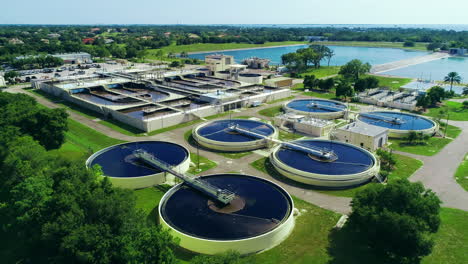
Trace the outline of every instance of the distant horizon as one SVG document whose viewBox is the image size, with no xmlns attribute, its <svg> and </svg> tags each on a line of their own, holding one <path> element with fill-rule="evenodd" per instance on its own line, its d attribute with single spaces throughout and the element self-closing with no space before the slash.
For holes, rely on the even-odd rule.
<svg viewBox="0 0 468 264">
<path fill-rule="evenodd" d="M 247 25 L 251 24 L 280 25 L 296 24 L 305 25 L 320 24 L 327 25 L 334 24 L 338 25 L 349 24 L 383 24 L 387 25 L 410 24 L 430 24 L 463 25 L 467 23 L 466 14 L 468 7 L 468 0 L 447 0 L 442 3 L 424 0 L 384 0 L 380 1 L 370 0 L 361 0 L 357 2 L 345 0 L 330 0 L 326 1 L 312 0 L 291 0 L 287 2 L 271 0 L 238 0 L 232 3 L 221 3 L 215 0 L 201 0 L 197 1 L 183 0 L 165 1 L 143 0 L 126 1 L 122 0 L 103 0 L 99 1 L 91 0 L 69 1 L 45 0 L 40 1 L 26 0 L 2 2 L 2 16 L 0 16 L 0 24 L 15 25 L 19 24 L 32 25 L 181 25 L 231 25 L 240 24 Z"/>
</svg>

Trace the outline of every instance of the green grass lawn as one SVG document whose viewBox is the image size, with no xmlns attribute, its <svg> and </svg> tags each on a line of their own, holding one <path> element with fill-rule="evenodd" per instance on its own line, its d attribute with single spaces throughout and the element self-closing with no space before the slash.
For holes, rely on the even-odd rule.
<svg viewBox="0 0 468 264">
<path fill-rule="evenodd" d="M 213 161 L 212 161 L 207 158 L 192 152 L 190 154 L 190 158 L 193 165 L 191 163 L 188 173 L 193 174 L 199 174 L 203 172 L 213 168 L 217 166 L 217 164 Z M 199 168 L 197 165 L 199 162 Z"/>
<path fill-rule="evenodd" d="M 403 42 L 383 42 L 363 41 L 328 41 L 324 42 L 319 42 L 319 44 L 324 45 L 348 46 L 363 47 L 369 47 L 390 48 L 398 48 L 412 50 L 416 50 L 427 51 L 426 47 L 428 43 L 425 43 L 415 42 L 415 47 L 405 47 L 403 46 Z"/>
<path fill-rule="evenodd" d="M 367 75 L 363 77 L 372 76 L 378 79 L 379 81 L 379 87 L 388 87 L 392 90 L 397 90 L 402 86 L 407 84 L 411 82 L 413 80 L 410 78 L 403 78 L 393 77 L 389 77 L 374 75 Z"/>
<path fill-rule="evenodd" d="M 458 183 L 467 191 L 468 191 L 468 154 L 466 154 L 464 159 L 458 168 L 455 174 L 455 178 Z"/>
<path fill-rule="evenodd" d="M 441 117 L 444 121 L 447 117 L 446 113 L 442 115 L 440 113 L 441 110 L 446 111 L 448 106 L 449 114 L 449 120 L 462 121 L 468 121 L 468 109 L 466 109 L 462 108 L 462 103 L 449 101 L 445 101 L 443 106 L 435 108 L 429 108 L 427 113 L 424 113 L 423 115 L 432 117 L 436 118 Z"/>
<path fill-rule="evenodd" d="M 322 66 L 318 69 L 310 69 L 305 72 L 300 74 L 303 78 L 304 77 L 308 75 L 314 75 L 318 80 L 318 78 L 322 78 L 338 74 L 338 73 L 340 70 L 341 66 Z"/>
<path fill-rule="evenodd" d="M 394 150 L 420 155 L 428 156 L 432 156 L 436 154 L 453 140 L 448 138 L 435 137 L 431 137 L 427 142 L 427 144 L 421 145 L 409 145 L 405 144 L 405 139 L 388 139 L 391 143 L 390 148 Z M 455 138 L 461 133 L 461 129 L 457 127 L 449 125 L 447 133 L 447 137 Z"/>
<path fill-rule="evenodd" d="M 398 154 L 394 154 L 396 161 L 395 169 L 388 175 L 388 180 L 390 181 L 397 178 L 408 178 L 418 170 L 423 164 L 423 162 L 417 159 Z M 319 190 L 319 192 L 326 194 L 337 196 L 348 197 L 353 197 L 357 192 L 366 188 L 371 184 L 380 184 L 375 182 L 370 183 L 353 188 L 349 189 L 337 190 Z"/>
<path fill-rule="evenodd" d="M 302 44 L 308 44 L 308 42 L 300 41 L 286 41 L 282 42 L 267 42 L 263 44 L 238 43 L 199 43 L 187 45 L 178 45 L 172 44 L 172 45 L 161 48 L 165 53 L 180 53 L 184 51 L 188 53 L 193 52 L 200 52 L 217 51 L 233 49 L 254 48 L 289 45 Z M 149 57 L 157 51 L 157 49 L 148 49 Z"/>
<path fill-rule="evenodd" d="M 460 210 L 448 208 L 442 208 L 440 213 L 441 219 L 441 225 L 438 232 L 435 235 L 435 245 L 431 254 L 422 260 L 422 264 L 459 264 L 468 262 L 468 212 Z"/>
<path fill-rule="evenodd" d="M 323 91 L 316 90 L 312 91 L 309 89 L 308 93 L 304 91 L 304 85 L 301 83 L 294 85 L 293 90 L 294 90 L 302 92 L 303 95 L 308 96 L 326 99 L 339 100 L 339 98 L 336 98 L 335 91 L 335 89 L 331 89 L 331 90 L 327 92 Z"/>
<path fill-rule="evenodd" d="M 258 113 L 261 115 L 268 117 L 273 117 L 277 115 L 282 112 L 282 106 L 280 105 L 278 106 L 276 106 L 269 108 L 264 109 L 259 111 Z"/>
<path fill-rule="evenodd" d="M 340 215 L 336 213 L 320 208 L 297 198 L 293 197 L 294 202 L 297 209 L 301 210 L 301 215 L 297 217 L 294 229 L 288 238 L 275 248 L 251 257 L 255 263 L 268 264 L 279 264 L 283 263 L 292 264 L 302 264 L 327 263 L 330 259 L 326 250 L 329 245 L 329 233 L 339 219 Z"/>
<path fill-rule="evenodd" d="M 279 133 L 278 138 L 283 141 L 289 141 L 298 139 L 304 137 L 303 135 L 294 133 L 286 132 L 288 131 L 279 130 Z"/>
<path fill-rule="evenodd" d="M 109 146 L 126 142 L 120 140 L 109 137 L 72 119 L 68 119 L 68 124 L 69 130 L 65 134 L 66 142 L 60 147 L 62 148 L 52 151 L 63 156 L 72 159 L 77 159 L 85 157 L 99 150 Z"/>
</svg>

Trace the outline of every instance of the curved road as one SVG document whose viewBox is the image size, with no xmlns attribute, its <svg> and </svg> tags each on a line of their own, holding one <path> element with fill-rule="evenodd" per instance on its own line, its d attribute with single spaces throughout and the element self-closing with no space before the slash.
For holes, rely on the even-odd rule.
<svg viewBox="0 0 468 264">
<path fill-rule="evenodd" d="M 455 171 L 463 159 L 468 149 L 468 121 L 450 121 L 450 124 L 461 128 L 463 133 L 437 154 L 433 156 L 423 156 L 400 152 L 400 154 L 410 156 L 423 161 L 424 165 L 414 175 L 409 178 L 413 181 L 421 181 L 426 187 L 435 191 L 443 202 L 443 206 L 460 209 L 468 211 L 468 193 L 455 182 L 454 175 Z M 246 156 L 239 159 L 230 159 L 212 152 L 199 149 L 200 155 L 217 162 L 218 166 L 203 173 L 205 174 L 232 172 L 240 172 L 259 176 L 275 182 L 279 184 L 292 194 L 304 200 L 326 209 L 332 210 L 339 213 L 346 214 L 350 212 L 350 198 L 331 196 L 317 192 L 307 187 L 288 180 L 283 178 L 274 178 L 267 174 L 263 173 L 248 165 L 250 163 L 263 157 L 255 153 Z M 129 141 L 139 141 L 151 139 L 158 140 L 163 140 L 180 144 L 185 146 L 192 152 L 197 152 L 196 148 L 187 143 L 184 137 L 184 133 L 193 127 L 188 127 L 180 128 L 153 136 L 144 137 L 128 136 L 76 113 L 72 111 L 67 111 L 71 118 L 96 130 L 108 136 L 122 140 Z M 19 87 L 7 88 L 6 91 L 13 93 L 22 93 L 27 94 L 35 98 L 39 103 L 51 108 L 58 108 L 60 106 L 44 98 L 31 93 L 24 90 Z M 256 113 L 262 109 L 280 105 L 282 102 L 277 103 L 255 108 L 251 108 L 238 113 L 233 113 L 232 116 L 254 116 L 263 118 Z"/>
</svg>

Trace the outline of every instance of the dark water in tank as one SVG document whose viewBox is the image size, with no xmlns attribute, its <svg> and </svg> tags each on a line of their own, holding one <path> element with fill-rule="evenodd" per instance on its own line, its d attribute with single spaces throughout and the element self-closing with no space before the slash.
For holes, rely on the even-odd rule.
<svg viewBox="0 0 468 264">
<path fill-rule="evenodd" d="M 99 155 L 91 162 L 91 167 L 98 163 L 102 168 L 104 175 L 112 177 L 136 177 L 154 174 L 162 171 L 161 170 L 152 168 L 138 161 L 132 154 L 135 149 L 143 149 L 152 154 L 157 158 L 166 162 L 172 165 L 178 165 L 184 161 L 188 156 L 187 150 L 178 145 L 169 142 L 149 141 L 144 142 L 134 142 L 116 146 Z"/>
<path fill-rule="evenodd" d="M 328 149 L 333 151 L 338 157 L 337 161 L 329 162 L 324 162 L 313 159 L 306 153 L 285 148 L 281 148 L 276 154 L 277 158 L 289 166 L 302 171 L 319 174 L 340 175 L 353 174 L 365 171 L 371 167 L 374 163 L 372 157 L 367 153 L 360 149 L 336 142 L 331 142 L 307 140 L 298 140 L 293 142 L 301 145 Z"/>
<path fill-rule="evenodd" d="M 369 124 L 388 128 L 398 130 L 421 130 L 428 129 L 433 127 L 433 123 L 427 119 L 417 116 L 410 115 L 402 113 L 384 112 L 385 111 L 379 112 L 377 111 L 375 112 L 364 113 L 358 116 L 359 120 L 360 120 Z M 392 118 L 397 118 L 397 122 L 392 122 Z"/>
<path fill-rule="evenodd" d="M 205 177 L 205 180 L 218 187 L 227 189 L 234 192 L 246 201 L 245 207 L 237 212 L 231 213 L 219 213 L 212 210 L 207 206 L 208 201 L 208 197 L 196 190 L 186 187 L 182 187 L 169 197 L 162 205 L 162 216 L 171 226 L 184 233 L 201 238 L 219 240 L 230 240 L 241 239 L 260 235 L 272 230 L 288 217 L 291 211 L 292 205 L 285 192 L 272 184 L 264 180 L 252 177 L 239 175 L 228 174 Z"/>
<path fill-rule="evenodd" d="M 266 136 L 273 134 L 274 130 L 271 126 L 262 122 L 255 121 L 251 120 L 235 120 L 221 120 L 213 122 L 199 129 L 198 132 L 199 135 L 209 139 L 217 141 L 232 142 L 245 142 L 254 140 L 258 139 L 243 134 L 235 133 L 227 128 L 233 123 L 237 124 L 241 127 Z"/>
<path fill-rule="evenodd" d="M 314 99 L 307 99 L 305 100 L 294 100 L 287 104 L 287 107 L 297 110 L 307 112 L 335 112 L 342 111 L 346 109 L 346 105 L 336 102 Z"/>
</svg>

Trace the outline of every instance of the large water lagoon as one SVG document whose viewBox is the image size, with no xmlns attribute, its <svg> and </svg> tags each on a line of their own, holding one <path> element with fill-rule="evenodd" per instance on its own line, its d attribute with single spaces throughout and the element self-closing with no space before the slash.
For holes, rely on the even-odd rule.
<svg viewBox="0 0 468 264">
<path fill-rule="evenodd" d="M 327 46 L 335 51 L 335 55 L 330 62 L 330 66 L 341 66 L 353 59 L 359 59 L 364 62 L 368 62 L 373 65 L 386 63 L 405 59 L 413 57 L 426 55 L 429 52 L 419 51 L 412 51 L 400 49 L 388 48 L 353 47 L 341 46 Z M 238 63 L 247 58 L 254 57 L 267 58 L 271 60 L 271 64 L 276 65 L 281 64 L 281 56 L 287 53 L 294 52 L 301 48 L 307 47 L 309 45 L 299 45 L 297 46 L 289 46 L 268 48 L 248 49 L 228 51 L 209 52 L 190 54 L 189 57 L 204 60 L 206 55 L 220 53 L 227 55 L 232 55 Z M 323 61 L 322 64 L 326 65 L 328 61 Z"/>
<path fill-rule="evenodd" d="M 457 72 L 461 75 L 463 83 L 468 83 L 468 58 L 460 57 L 450 57 L 446 58 L 406 67 L 381 73 L 384 74 L 421 79 L 424 80 L 443 80 L 446 75 L 450 72 Z"/>
</svg>

